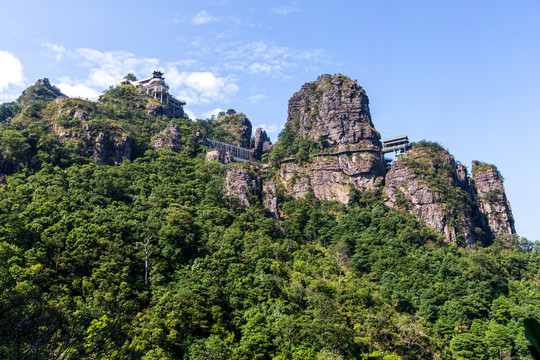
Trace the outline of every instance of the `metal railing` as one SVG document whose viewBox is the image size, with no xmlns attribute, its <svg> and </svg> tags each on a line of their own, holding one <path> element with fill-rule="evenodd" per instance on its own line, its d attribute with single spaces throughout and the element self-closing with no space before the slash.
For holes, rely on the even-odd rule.
<svg viewBox="0 0 540 360">
<path fill-rule="evenodd" d="M 230 153 L 233 156 L 234 160 L 244 162 L 254 157 L 254 149 L 245 148 L 216 140 L 211 139 L 207 138 L 208 143 L 209 143 L 211 148 L 215 148 L 226 153 Z"/>
</svg>

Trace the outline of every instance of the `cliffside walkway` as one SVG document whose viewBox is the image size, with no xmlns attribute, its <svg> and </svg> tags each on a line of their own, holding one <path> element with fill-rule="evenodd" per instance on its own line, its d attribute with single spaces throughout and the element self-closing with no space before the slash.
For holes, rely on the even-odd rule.
<svg viewBox="0 0 540 360">
<path fill-rule="evenodd" d="M 254 149 L 246 148 L 219 141 L 207 138 L 208 143 L 209 143 L 211 148 L 219 150 L 226 153 L 230 153 L 233 157 L 235 161 L 245 162 L 250 159 L 254 158 Z"/>
</svg>

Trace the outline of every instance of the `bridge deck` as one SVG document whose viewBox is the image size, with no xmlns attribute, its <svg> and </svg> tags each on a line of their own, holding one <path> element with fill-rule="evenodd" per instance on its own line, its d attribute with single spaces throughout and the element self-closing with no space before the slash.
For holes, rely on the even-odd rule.
<svg viewBox="0 0 540 360">
<path fill-rule="evenodd" d="M 410 144 L 403 144 L 399 145 L 391 146 L 387 147 L 383 147 L 381 150 L 383 154 L 397 151 L 402 150 L 406 150 L 409 146 L 410 148 Z"/>
<path fill-rule="evenodd" d="M 254 157 L 254 149 L 245 148 L 216 140 L 207 138 L 211 148 L 217 148 L 218 150 L 226 152 L 231 154 L 236 161 L 244 162 Z"/>
</svg>

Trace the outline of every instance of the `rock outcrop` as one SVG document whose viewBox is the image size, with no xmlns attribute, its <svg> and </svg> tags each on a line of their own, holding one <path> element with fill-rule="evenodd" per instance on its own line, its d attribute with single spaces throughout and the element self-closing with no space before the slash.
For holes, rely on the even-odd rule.
<svg viewBox="0 0 540 360">
<path fill-rule="evenodd" d="M 206 155 L 205 154 L 206 161 L 214 161 L 224 164 L 224 158 L 223 153 L 216 149 L 211 149 L 213 150 L 207 150 Z"/>
<path fill-rule="evenodd" d="M 252 125 L 248 118 L 243 114 L 237 114 L 234 110 L 230 109 L 228 115 L 219 117 L 215 120 L 214 132 L 219 138 L 214 139 L 238 146 L 249 148 L 250 146 L 252 131 Z"/>
<path fill-rule="evenodd" d="M 130 141 L 127 135 L 118 133 L 115 130 L 108 133 L 99 133 L 95 140 L 93 155 L 94 159 L 97 163 L 102 165 L 105 164 L 117 166 L 121 164 L 124 158 L 131 159 L 132 150 Z"/>
<path fill-rule="evenodd" d="M 393 162 L 385 180 L 384 194 L 386 198 L 385 202 L 388 206 L 406 209 L 425 224 L 433 228 L 449 242 L 471 244 L 477 242 L 488 243 L 497 235 L 515 233 L 514 224 L 510 206 L 506 197 L 500 174 L 493 166 L 482 164 L 480 169 L 478 163 L 473 163 L 472 179 L 468 176 L 466 166 L 456 163 L 453 157 L 438 144 L 422 142 L 414 145 L 412 149 Z"/>
<path fill-rule="evenodd" d="M 364 191 L 376 188 L 382 185 L 384 169 L 379 158 L 368 152 L 350 154 L 335 156 L 322 156 L 313 158 L 311 162 L 301 165 L 291 162 L 283 163 L 280 169 L 280 179 L 285 186 L 287 195 L 297 199 L 303 197 L 311 188 L 318 199 L 330 201 L 338 201 L 344 204 L 348 204 L 350 199 L 351 187 Z"/>
<path fill-rule="evenodd" d="M 59 97 L 66 97 L 56 86 L 52 86 L 48 78 L 44 78 L 38 80 L 34 85 L 26 89 L 18 99 L 17 101 L 19 102 L 22 108 L 26 107 L 28 103 L 35 100 L 50 101 L 54 100 Z"/>
<path fill-rule="evenodd" d="M 259 179 L 251 175 L 247 169 L 231 166 L 226 173 L 224 189 L 224 196 L 232 196 L 234 195 L 238 197 L 240 205 L 244 207 L 250 207 L 250 198 L 257 195 L 260 192 L 261 186 Z"/>
<path fill-rule="evenodd" d="M 277 189 L 276 185 L 274 181 L 268 181 L 263 183 L 263 188 L 262 186 L 263 194 L 263 204 L 272 216 L 274 220 L 278 220 L 280 218 L 279 214 L 278 205 Z"/>
<path fill-rule="evenodd" d="M 280 177 L 289 195 L 295 198 L 303 197 L 310 187 L 319 199 L 349 203 L 351 186 L 362 191 L 377 188 L 383 184 L 385 168 L 381 152 L 380 136 L 373 126 L 369 110 L 369 101 L 364 91 L 356 82 L 342 75 L 323 75 L 315 82 L 304 84 L 299 92 L 295 93 L 289 101 L 289 112 L 285 130 L 289 144 L 280 143 L 286 153 L 294 156 L 281 163 Z M 322 149 L 308 155 L 308 160 L 299 164 L 290 162 L 297 160 L 301 152 L 290 154 L 299 139 L 307 139 Z"/>
<path fill-rule="evenodd" d="M 472 165 L 472 184 L 474 189 L 474 193 L 484 227 L 488 227 L 494 236 L 516 233 L 515 229 L 514 220 L 510 204 L 506 196 L 502 177 L 496 167 L 493 165 L 486 164 L 475 161 Z"/>
<path fill-rule="evenodd" d="M 475 162 L 470 177 L 465 166 L 459 163 L 439 144 L 424 141 L 417 143 L 393 162 L 388 171 L 382 155 L 380 137 L 371 120 L 368 99 L 363 89 L 353 80 L 341 75 L 323 75 L 317 81 L 303 85 L 290 99 L 288 118 L 284 131 L 272 154 L 272 175 L 263 180 L 244 168 L 234 166 L 227 170 L 224 195 L 236 195 L 241 206 L 250 206 L 250 199 L 258 196 L 274 219 L 279 220 L 278 193 L 293 198 L 301 198 L 312 192 L 319 199 L 350 204 L 352 190 L 365 191 L 381 188 L 386 206 L 405 210 L 440 234 L 447 242 L 470 245 L 474 243 L 489 244 L 495 236 L 515 233 L 514 222 L 509 202 L 506 197 L 501 175 L 494 166 Z M 231 134 L 230 143 L 246 147 L 251 125 L 245 116 L 229 110 L 227 115 L 217 119 L 217 129 L 223 133 Z M 257 159 L 272 146 L 265 131 L 258 129 L 250 145 Z M 215 150 L 209 150 L 206 155 L 208 161 L 218 161 L 224 164 L 233 161 L 228 155 Z"/>
<path fill-rule="evenodd" d="M 356 81 L 342 75 L 333 75 L 324 74 L 317 81 L 304 84 L 298 92 L 293 95 L 289 101 L 287 127 L 300 138 L 311 138 L 317 141 L 324 141 L 327 146 L 332 147 L 338 146 L 338 150 L 345 149 L 348 144 L 364 150 L 380 151 L 381 146 L 379 133 L 375 129 L 371 120 L 368 97 Z"/>
<path fill-rule="evenodd" d="M 177 125 L 170 125 L 153 138 L 153 142 L 152 147 L 155 149 L 165 149 L 174 152 L 179 152 L 182 144 L 181 137 L 180 127 Z"/>
<path fill-rule="evenodd" d="M 254 157 L 257 161 L 261 159 L 262 154 L 269 152 L 272 147 L 272 143 L 265 131 L 260 128 L 256 129 L 255 137 L 252 139 L 252 125 L 248 118 L 243 114 L 236 113 L 235 109 L 229 109 L 226 114 L 218 117 L 212 121 L 214 122 L 212 139 L 236 146 L 254 150 Z M 210 161 L 218 161 L 223 164 L 234 162 L 233 156 L 222 151 L 216 154 L 214 150 L 210 150 L 206 157 Z M 208 146 L 212 146 L 204 134 L 197 130 L 195 142 Z"/>
<path fill-rule="evenodd" d="M 170 118 L 171 118 L 175 117 L 174 110 L 175 109 L 170 108 L 166 105 L 164 105 L 158 102 L 154 102 L 150 101 L 145 105 L 145 110 L 147 115 L 158 116 L 166 116 Z"/>
<path fill-rule="evenodd" d="M 262 154 L 266 153 L 270 151 L 272 147 L 272 143 L 265 130 L 261 128 L 257 128 L 255 133 L 255 137 L 251 139 L 251 146 L 254 150 L 255 159 L 260 160 L 262 155 Z"/>
<path fill-rule="evenodd" d="M 467 189 L 459 186 L 466 186 L 466 168 L 457 165 L 453 157 L 436 144 L 428 143 L 421 146 L 417 146 L 393 162 L 385 180 L 386 185 L 383 191 L 386 198 L 385 202 L 387 206 L 403 208 L 445 237 L 447 242 L 458 243 L 461 236 L 468 245 L 474 243 L 473 232 L 474 228 L 472 221 L 473 207 Z"/>
</svg>

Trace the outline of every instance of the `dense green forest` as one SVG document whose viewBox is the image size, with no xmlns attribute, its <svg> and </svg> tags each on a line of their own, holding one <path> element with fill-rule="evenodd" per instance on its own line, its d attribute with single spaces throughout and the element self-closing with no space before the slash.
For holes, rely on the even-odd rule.
<svg viewBox="0 0 540 360">
<path fill-rule="evenodd" d="M 98 103 L 67 98 L 60 104 L 49 98 L 24 97 L 15 103 L 2 105 L 0 131 L 1 172 L 7 174 L 0 188 L 0 359 L 463 359 L 530 359 L 522 324 L 524 317 L 540 316 L 540 246 L 517 236 L 498 238 L 489 246 L 462 247 L 444 242 L 442 237 L 413 218 L 409 213 L 385 207 L 380 191 L 355 192 L 349 205 L 317 200 L 312 192 L 296 201 L 279 194 L 282 220 L 275 222 L 256 196 L 248 209 L 238 206 L 238 198 L 222 196 L 224 178 L 227 166 L 205 161 L 204 148 L 193 141 L 195 130 L 216 131 L 210 121 L 179 119 L 145 113 L 143 102 L 149 102 L 127 87 L 117 87 L 104 94 Z M 133 158 L 117 166 L 97 164 L 78 136 L 63 140 L 54 127 L 82 131 L 81 119 L 55 115 L 59 106 L 87 111 L 94 133 L 113 130 L 133 136 Z M 170 123 L 182 129 L 182 149 L 179 153 L 151 149 L 151 139 Z"/>
</svg>

